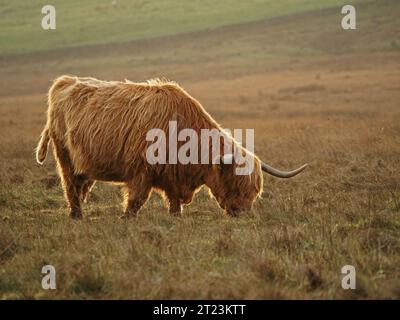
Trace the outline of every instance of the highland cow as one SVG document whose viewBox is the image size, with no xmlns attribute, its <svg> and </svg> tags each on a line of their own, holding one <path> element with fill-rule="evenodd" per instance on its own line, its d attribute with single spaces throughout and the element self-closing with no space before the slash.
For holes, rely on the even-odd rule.
<svg viewBox="0 0 400 320">
<path fill-rule="evenodd" d="M 153 80 L 143 83 L 102 81 L 92 78 L 61 76 L 55 80 L 49 91 L 48 100 L 47 122 L 41 136 L 36 155 L 38 163 L 42 164 L 46 157 L 49 143 L 52 142 L 54 153 L 71 217 L 78 218 L 82 217 L 81 206 L 96 180 L 124 184 L 125 218 L 135 216 L 154 190 L 162 195 L 171 213 L 180 213 L 184 204 L 190 204 L 194 195 L 203 185 L 207 186 L 221 208 L 231 215 L 235 215 L 240 211 L 249 209 L 262 192 L 263 184 L 262 171 L 283 178 L 295 176 L 304 169 L 306 165 L 289 172 L 279 171 L 264 163 L 229 136 L 228 141 L 235 145 L 241 154 L 249 157 L 254 163 L 254 169 L 247 175 L 235 175 L 234 170 L 237 165 L 232 159 L 233 154 L 224 154 L 226 141 L 220 141 L 221 160 L 215 163 L 201 164 L 150 164 L 146 158 L 146 151 L 150 143 L 146 139 L 146 133 L 155 128 L 159 128 L 168 132 L 169 121 L 177 121 L 178 129 L 189 128 L 200 134 L 200 129 L 223 131 L 219 125 L 205 110 L 200 103 L 174 82 L 157 80 Z"/>
</svg>

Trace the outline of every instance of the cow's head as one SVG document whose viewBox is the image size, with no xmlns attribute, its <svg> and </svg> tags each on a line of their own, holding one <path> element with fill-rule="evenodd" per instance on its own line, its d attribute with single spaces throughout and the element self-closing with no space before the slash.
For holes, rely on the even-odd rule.
<svg viewBox="0 0 400 320">
<path fill-rule="evenodd" d="M 212 194 L 218 202 L 221 208 L 231 215 L 237 215 L 240 211 L 249 210 L 254 202 L 260 195 L 262 191 L 263 181 L 261 163 L 258 158 L 252 155 L 248 155 L 238 164 L 235 158 L 232 154 L 228 154 L 221 157 L 220 163 L 214 165 L 207 184 Z M 240 175 L 240 170 L 243 170 Z"/>
<path fill-rule="evenodd" d="M 283 171 L 276 169 L 269 165 L 263 162 L 256 156 L 250 153 L 246 149 L 241 149 L 243 156 L 239 162 L 235 161 L 235 156 L 231 154 L 227 154 L 221 157 L 219 164 L 213 165 L 213 169 L 207 182 L 206 183 L 210 189 L 212 194 L 216 199 L 221 207 L 230 215 L 237 215 L 240 211 L 249 210 L 254 202 L 261 194 L 263 186 L 263 178 L 262 173 L 263 171 L 274 176 L 281 178 L 290 178 L 302 172 L 307 166 L 306 164 L 292 171 Z M 239 168 L 247 168 L 247 174 L 238 174 Z M 241 172 L 246 172 L 246 170 Z"/>
</svg>

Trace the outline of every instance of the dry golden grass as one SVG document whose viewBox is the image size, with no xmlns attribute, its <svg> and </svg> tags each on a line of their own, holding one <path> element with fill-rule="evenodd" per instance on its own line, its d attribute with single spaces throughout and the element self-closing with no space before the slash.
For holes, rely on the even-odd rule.
<svg viewBox="0 0 400 320">
<path fill-rule="evenodd" d="M 234 219 L 225 216 L 203 190 L 179 218 L 170 216 L 157 196 L 152 197 L 136 220 L 122 221 L 117 218 L 121 212 L 118 189 L 98 183 L 84 208 L 84 220 L 74 221 L 69 220 L 53 160 L 40 167 L 34 161 L 34 148 L 44 123 L 46 87 L 55 75 L 66 72 L 105 78 L 143 80 L 138 77 L 124 74 L 118 56 L 128 57 L 133 47 L 119 48 L 119 53 L 93 54 L 93 63 L 79 62 L 62 50 L 55 56 L 44 54 L 11 58 L 0 78 L 3 84 L 0 94 L 0 298 L 139 298 L 143 299 L 196 298 L 248 299 L 283 298 L 400 298 L 400 68 L 398 51 L 376 53 L 359 48 L 338 56 L 323 36 L 301 34 L 324 53 L 300 56 L 263 54 L 265 41 L 278 39 L 283 26 L 275 21 L 264 34 L 264 24 L 229 28 L 201 35 L 151 42 L 132 58 L 148 57 L 131 64 L 135 74 L 148 78 L 159 68 L 160 75 L 177 79 L 226 128 L 255 128 L 256 152 L 264 159 L 279 168 L 289 168 L 308 161 L 311 165 L 305 173 L 289 180 L 281 180 L 266 176 L 263 197 L 251 211 Z M 357 290 L 344 291 L 341 287 L 341 267 L 347 264 L 355 265 L 357 273 Z M 57 271 L 57 290 L 47 291 L 41 288 L 41 266 L 53 264 Z M 313 21 L 309 15 L 304 23 L 301 16 L 282 23 L 310 25 Z M 218 38 L 226 41 L 228 48 L 219 49 Z M 185 45 L 180 56 L 175 53 L 183 41 Z M 210 43 L 209 52 L 197 49 Z M 246 28 L 253 30 L 252 36 L 245 32 Z M 163 51 L 163 59 L 156 53 Z M 319 23 L 322 14 L 315 17 Z M 235 50 L 243 54 L 234 56 Z"/>
</svg>

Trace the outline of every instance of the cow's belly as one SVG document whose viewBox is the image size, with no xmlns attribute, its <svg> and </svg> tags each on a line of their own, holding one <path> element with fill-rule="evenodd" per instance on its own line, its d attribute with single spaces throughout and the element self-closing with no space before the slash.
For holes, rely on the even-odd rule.
<svg viewBox="0 0 400 320">
<path fill-rule="evenodd" d="M 85 177 L 86 176 L 90 179 L 95 180 L 109 182 L 126 182 L 130 179 L 126 179 L 121 173 L 117 172 L 101 172 L 89 170 L 84 173 Z"/>
<path fill-rule="evenodd" d="M 106 158 L 102 159 L 89 154 L 80 151 L 78 152 L 71 152 L 71 156 L 74 169 L 76 174 L 82 174 L 93 180 L 107 181 L 118 182 L 123 182 L 127 181 L 131 178 L 128 172 L 127 174 L 126 168 L 122 162 L 117 160 L 118 159 Z"/>
</svg>

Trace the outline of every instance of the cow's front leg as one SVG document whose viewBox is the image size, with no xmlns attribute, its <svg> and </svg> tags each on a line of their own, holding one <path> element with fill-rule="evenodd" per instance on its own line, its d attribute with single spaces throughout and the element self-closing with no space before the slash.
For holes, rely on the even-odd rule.
<svg viewBox="0 0 400 320">
<path fill-rule="evenodd" d="M 169 213 L 173 215 L 180 215 L 182 212 L 182 205 L 180 200 L 176 198 L 169 198 Z"/>
<path fill-rule="evenodd" d="M 139 185 L 133 186 L 128 185 L 125 191 L 125 213 L 120 217 L 126 219 L 134 217 L 148 199 L 150 195 L 151 190 L 150 186 L 143 185 Z"/>
</svg>

